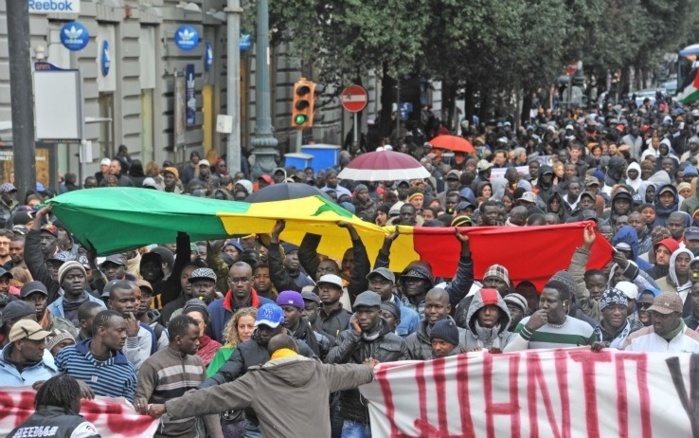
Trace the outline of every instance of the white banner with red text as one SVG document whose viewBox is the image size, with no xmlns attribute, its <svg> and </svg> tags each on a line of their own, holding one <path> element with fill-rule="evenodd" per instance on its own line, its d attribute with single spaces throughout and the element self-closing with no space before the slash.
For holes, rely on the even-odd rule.
<svg viewBox="0 0 699 438">
<path fill-rule="evenodd" d="M 80 414 L 88 421 L 93 423 L 102 437 L 121 438 L 152 437 L 159 425 L 159 421 L 148 416 L 138 414 L 130 403 L 123 398 L 97 397 L 92 401 L 83 400 Z M 5 387 L 0 390 L 0 436 L 5 437 L 10 431 L 18 426 L 34 412 L 34 400 L 36 392 L 30 387 Z"/>
<path fill-rule="evenodd" d="M 598 353 L 591 352 L 588 347 L 556 350 L 536 350 L 506 354 L 471 353 L 423 362 L 416 361 L 381 364 L 375 368 L 376 380 L 360 388 L 362 393 L 369 401 L 372 435 L 379 437 L 554 437 L 559 438 L 582 437 L 699 437 L 699 355 L 659 353 L 634 353 L 606 349 Z"/>
</svg>

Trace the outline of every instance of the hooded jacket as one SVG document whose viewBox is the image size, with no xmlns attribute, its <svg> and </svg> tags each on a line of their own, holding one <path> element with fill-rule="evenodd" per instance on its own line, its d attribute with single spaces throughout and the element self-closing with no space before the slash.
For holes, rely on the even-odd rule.
<svg viewBox="0 0 699 438">
<path fill-rule="evenodd" d="M 368 358 L 373 358 L 382 363 L 387 362 L 392 362 L 409 359 L 409 353 L 404 339 L 391 332 L 380 318 L 378 325 L 372 333 L 359 333 L 352 328 L 344 331 L 339 335 L 336 346 L 331 349 L 326 359 L 327 364 L 344 364 L 348 363 L 361 364 Z M 369 418 L 366 402 L 361 399 L 361 395 L 357 389 L 351 389 L 341 392 L 341 415 L 344 419 L 368 424 Z"/>
<path fill-rule="evenodd" d="M 468 309 L 466 317 L 468 324 L 466 335 L 466 350 L 471 351 L 480 347 L 485 349 L 494 348 L 498 348 L 502 350 L 509 342 L 514 333 L 507 331 L 510 323 L 510 317 L 508 309 L 501 295 L 495 289 L 480 289 L 473 295 L 473 299 Z M 478 321 L 478 312 L 485 307 L 490 305 L 495 305 L 499 308 L 500 313 L 497 325 L 490 329 L 481 327 Z"/>
<path fill-rule="evenodd" d="M 656 218 L 653 225 L 654 227 L 661 226 L 667 226 L 667 221 L 671 213 L 678 211 L 679 201 L 677 190 L 674 186 L 668 183 L 663 185 L 658 186 L 654 199 L 654 203 L 656 212 Z M 660 192 L 665 188 L 670 188 L 674 195 L 674 200 L 669 206 L 665 207 L 660 203 Z"/>
<path fill-rule="evenodd" d="M 566 208 L 566 204 L 563 199 L 560 193 L 554 190 L 549 196 L 547 200 L 546 209 L 547 213 L 553 213 L 558 215 L 560 219 L 561 223 L 565 223 L 568 217 Z M 560 208 L 558 213 L 553 212 L 550 207 L 550 202 L 556 198 L 560 203 Z"/>
<path fill-rule="evenodd" d="M 679 282 L 675 265 L 677 257 L 681 254 L 689 255 L 690 261 L 694 258 L 692 251 L 686 248 L 679 248 L 673 252 L 670 258 L 668 276 L 657 279 L 656 282 L 661 291 L 676 291 L 682 299 L 684 304 L 683 309 L 682 316 L 687 317 L 692 315 L 692 300 L 689 296 L 692 288 L 691 273 L 686 282 L 682 284 L 678 284 Z"/>
<path fill-rule="evenodd" d="M 549 174 L 554 175 L 553 168 L 548 165 L 543 165 L 540 167 L 539 176 L 534 191 L 545 204 L 548 205 L 549 199 L 553 191 L 553 181 L 549 184 L 544 184 L 541 177 L 542 176 L 548 173 Z"/>
<path fill-rule="evenodd" d="M 410 357 L 413 360 L 428 360 L 432 359 L 432 348 L 430 338 L 431 326 L 430 328 L 426 319 L 421 321 L 416 332 L 411 334 L 404 339 L 407 346 Z M 465 348 L 466 344 L 466 330 L 457 326 L 459 333 L 459 346 Z M 448 319 L 453 320 L 450 316 L 447 316 Z"/>
<path fill-rule="evenodd" d="M 654 189 L 654 193 L 657 189 L 657 185 L 655 182 L 648 180 L 641 182 L 634 196 L 634 200 L 638 200 L 641 204 L 648 203 L 648 201 L 646 198 L 646 194 L 648 187 L 652 186 Z M 649 202 L 653 202 L 653 197 Z"/>
<path fill-rule="evenodd" d="M 371 369 L 364 365 L 355 364 L 339 365 L 328 365 L 296 355 L 292 355 L 271 360 L 259 367 L 250 368 L 249 372 L 234 382 L 186 394 L 182 397 L 167 401 L 165 405 L 169 416 L 173 419 L 217 413 L 229 409 L 252 408 L 257 414 L 260 423 L 262 436 L 270 438 L 296 436 L 331 436 L 330 413 L 328 401 L 329 394 L 336 391 L 345 391 L 370 382 L 373 377 Z"/>
<path fill-rule="evenodd" d="M 639 258 L 639 244 L 637 232 L 634 227 L 627 225 L 620 228 L 614 236 L 612 240 L 612 246 L 615 246 L 619 243 L 626 243 L 631 247 L 632 259 L 638 266 L 642 270 L 646 271 L 652 267 L 647 261 Z"/>
<path fill-rule="evenodd" d="M 628 167 L 626 171 L 626 183 L 636 192 L 640 186 L 642 182 L 641 176 L 641 170 L 640 165 L 636 162 L 632 162 Z M 631 179 L 629 175 L 629 170 L 635 170 L 639 173 L 636 179 Z"/>
</svg>

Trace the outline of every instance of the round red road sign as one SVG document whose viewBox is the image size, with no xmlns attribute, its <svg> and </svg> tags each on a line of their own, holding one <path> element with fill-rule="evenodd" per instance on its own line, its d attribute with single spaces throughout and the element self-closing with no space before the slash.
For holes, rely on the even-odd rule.
<svg viewBox="0 0 699 438">
<path fill-rule="evenodd" d="M 368 100 L 368 93 L 364 88 L 358 85 L 352 85 L 345 88 L 342 92 L 340 98 L 341 104 L 345 110 L 355 113 L 363 110 L 367 106 Z"/>
</svg>

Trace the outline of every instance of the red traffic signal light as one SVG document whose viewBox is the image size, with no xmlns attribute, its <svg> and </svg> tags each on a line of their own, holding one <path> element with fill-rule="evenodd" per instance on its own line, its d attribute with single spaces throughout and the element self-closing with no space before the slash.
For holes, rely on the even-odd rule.
<svg viewBox="0 0 699 438">
<path fill-rule="evenodd" d="M 292 116 L 291 121 L 292 127 L 298 129 L 309 128 L 313 126 L 314 105 L 315 97 L 315 90 L 316 84 L 301 77 L 294 85 L 293 99 Z"/>
</svg>

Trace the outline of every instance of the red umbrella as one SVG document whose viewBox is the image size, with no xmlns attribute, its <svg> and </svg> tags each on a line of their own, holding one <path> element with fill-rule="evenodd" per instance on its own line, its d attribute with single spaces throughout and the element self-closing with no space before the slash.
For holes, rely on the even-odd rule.
<svg viewBox="0 0 699 438">
<path fill-rule="evenodd" d="M 475 153 L 475 149 L 471 143 L 467 140 L 461 137 L 449 135 L 441 135 L 436 137 L 428 142 L 435 148 L 440 149 L 444 149 L 449 150 L 454 152 Z"/>
<path fill-rule="evenodd" d="M 430 176 L 430 174 L 416 159 L 409 155 L 403 153 L 385 150 L 363 154 L 351 161 L 337 176 L 341 179 L 345 179 L 359 181 L 394 181 L 401 180 L 422 179 Z"/>
</svg>

